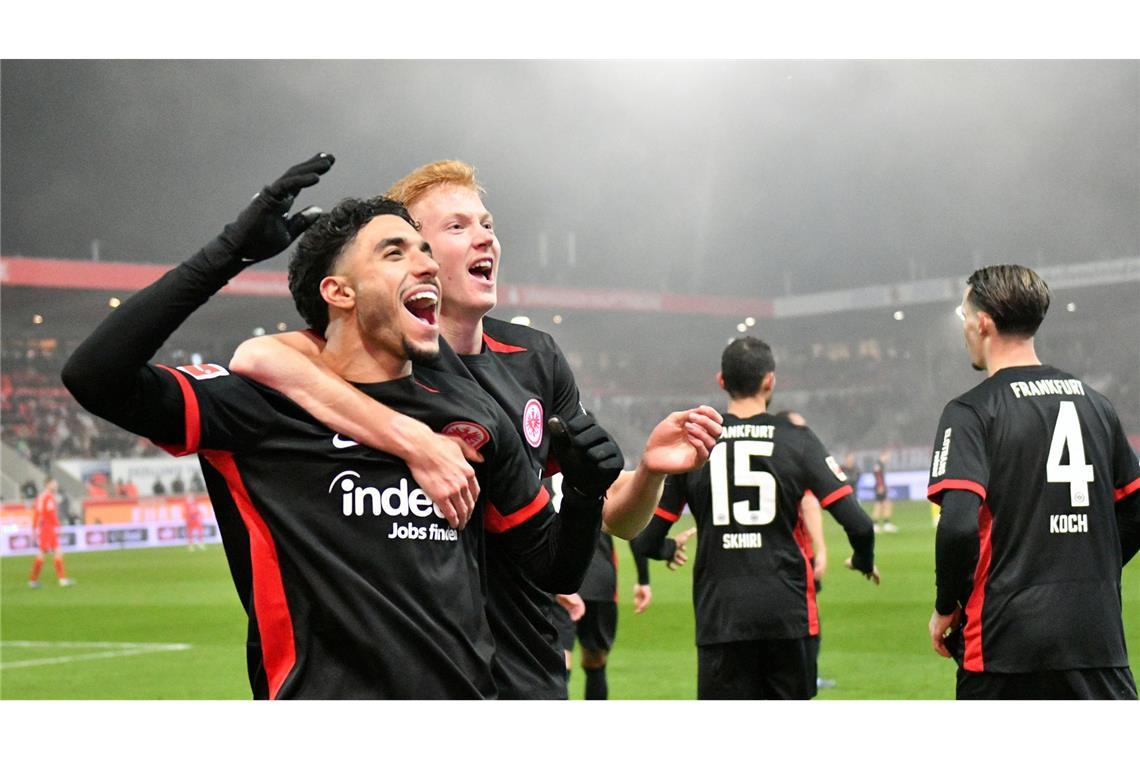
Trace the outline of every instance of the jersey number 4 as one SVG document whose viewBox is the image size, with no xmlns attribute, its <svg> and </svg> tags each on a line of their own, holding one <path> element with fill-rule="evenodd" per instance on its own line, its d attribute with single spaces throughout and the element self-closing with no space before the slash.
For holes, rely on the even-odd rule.
<svg viewBox="0 0 1140 760">
<path fill-rule="evenodd" d="M 752 470 L 752 456 L 771 456 L 774 448 L 773 442 L 741 440 L 734 442 L 722 442 L 716 445 L 709 459 L 712 495 L 712 519 L 714 525 L 730 525 L 729 493 L 730 483 L 728 476 L 727 453 L 729 446 L 733 446 L 734 472 L 731 484 L 739 488 L 751 487 L 758 489 L 758 507 L 752 510 L 747 499 L 733 502 L 731 506 L 732 517 L 738 525 L 764 525 L 772 522 L 776 514 L 777 483 L 771 472 Z"/>
<path fill-rule="evenodd" d="M 1058 415 L 1046 463 L 1046 478 L 1049 483 L 1068 483 L 1070 487 L 1071 507 L 1089 507 L 1088 484 L 1094 481 L 1094 471 L 1092 466 L 1086 463 L 1084 444 L 1076 408 L 1073 401 L 1061 401 Z M 1061 464 L 1063 452 L 1067 447 L 1069 458 L 1068 464 Z"/>
</svg>

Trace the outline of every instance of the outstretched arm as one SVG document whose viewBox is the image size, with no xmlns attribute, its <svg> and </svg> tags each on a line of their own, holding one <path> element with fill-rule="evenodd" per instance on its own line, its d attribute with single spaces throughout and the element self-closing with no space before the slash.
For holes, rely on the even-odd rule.
<svg viewBox="0 0 1140 760">
<path fill-rule="evenodd" d="M 479 486 L 474 470 L 467 460 L 482 462 L 482 456 L 460 439 L 438 434 L 425 424 L 369 397 L 332 371 L 319 359 L 324 340 L 310 332 L 294 332 L 250 339 L 239 346 L 230 363 L 231 370 L 276 390 L 289 398 L 330 428 L 363 444 L 399 457 L 407 463 L 416 482 L 439 508 L 451 526 L 462 529 L 467 523 L 479 494 Z"/>
<path fill-rule="evenodd" d="M 721 432 L 722 416 L 714 409 L 707 406 L 700 406 L 689 410 L 672 413 L 654 428 L 648 440 L 640 462 L 635 470 L 624 472 L 607 493 L 603 515 L 605 529 L 613 535 L 630 540 L 636 537 L 649 522 L 661 498 L 663 483 L 667 475 L 688 472 L 705 464 Z"/>
</svg>

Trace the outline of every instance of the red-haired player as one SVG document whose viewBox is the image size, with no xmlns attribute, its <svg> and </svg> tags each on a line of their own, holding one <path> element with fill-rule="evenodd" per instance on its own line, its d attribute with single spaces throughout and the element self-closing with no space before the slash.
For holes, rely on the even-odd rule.
<svg viewBox="0 0 1140 760">
<path fill-rule="evenodd" d="M 33 514 L 33 529 L 38 539 L 38 550 L 34 560 L 29 580 L 29 587 L 37 588 L 41 586 L 39 576 L 43 565 L 45 552 L 52 552 L 54 569 L 60 586 L 70 586 L 74 584 L 74 580 L 66 576 L 63 561 L 63 552 L 59 545 L 58 532 L 59 523 L 58 510 L 57 484 L 54 478 L 48 477 L 45 481 L 43 490 L 36 498 Z"/>
</svg>

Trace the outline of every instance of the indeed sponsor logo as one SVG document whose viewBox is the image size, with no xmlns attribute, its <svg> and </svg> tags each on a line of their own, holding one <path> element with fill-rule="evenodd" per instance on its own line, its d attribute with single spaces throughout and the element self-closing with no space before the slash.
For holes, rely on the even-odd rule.
<svg viewBox="0 0 1140 760">
<path fill-rule="evenodd" d="M 408 478 L 401 477 L 397 485 L 381 489 L 371 486 L 360 486 L 360 473 L 353 471 L 343 471 L 335 476 L 330 484 L 329 493 L 339 492 L 342 514 L 347 517 L 370 515 L 375 516 L 434 518 L 443 519 L 443 515 L 423 490 L 417 487 L 409 488 Z M 411 523 L 405 525 L 394 526 L 389 538 L 442 540 L 453 541 L 458 539 L 457 531 L 432 524 L 429 530 Z"/>
</svg>

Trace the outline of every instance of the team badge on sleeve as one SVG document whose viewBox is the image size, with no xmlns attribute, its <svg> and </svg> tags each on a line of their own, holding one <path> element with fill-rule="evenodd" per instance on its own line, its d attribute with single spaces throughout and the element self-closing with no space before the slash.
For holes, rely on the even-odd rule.
<svg viewBox="0 0 1140 760">
<path fill-rule="evenodd" d="M 227 369 L 217 364 L 209 363 L 185 365 L 177 367 L 177 369 L 197 380 L 205 380 L 228 375 L 229 373 Z"/>
<path fill-rule="evenodd" d="M 526 441 L 533 448 L 538 448 L 541 444 L 545 425 L 542 404 L 536 399 L 532 398 L 525 404 L 523 415 L 523 430 Z"/>
<path fill-rule="evenodd" d="M 491 437 L 488 431 L 480 424 L 469 421 L 457 421 L 448 424 L 441 430 L 441 434 L 459 438 L 476 450 L 479 449 L 489 441 Z"/>
<path fill-rule="evenodd" d="M 825 460 L 828 467 L 839 480 L 845 482 L 848 480 L 847 476 L 837 462 L 832 456 L 828 456 Z"/>
</svg>

